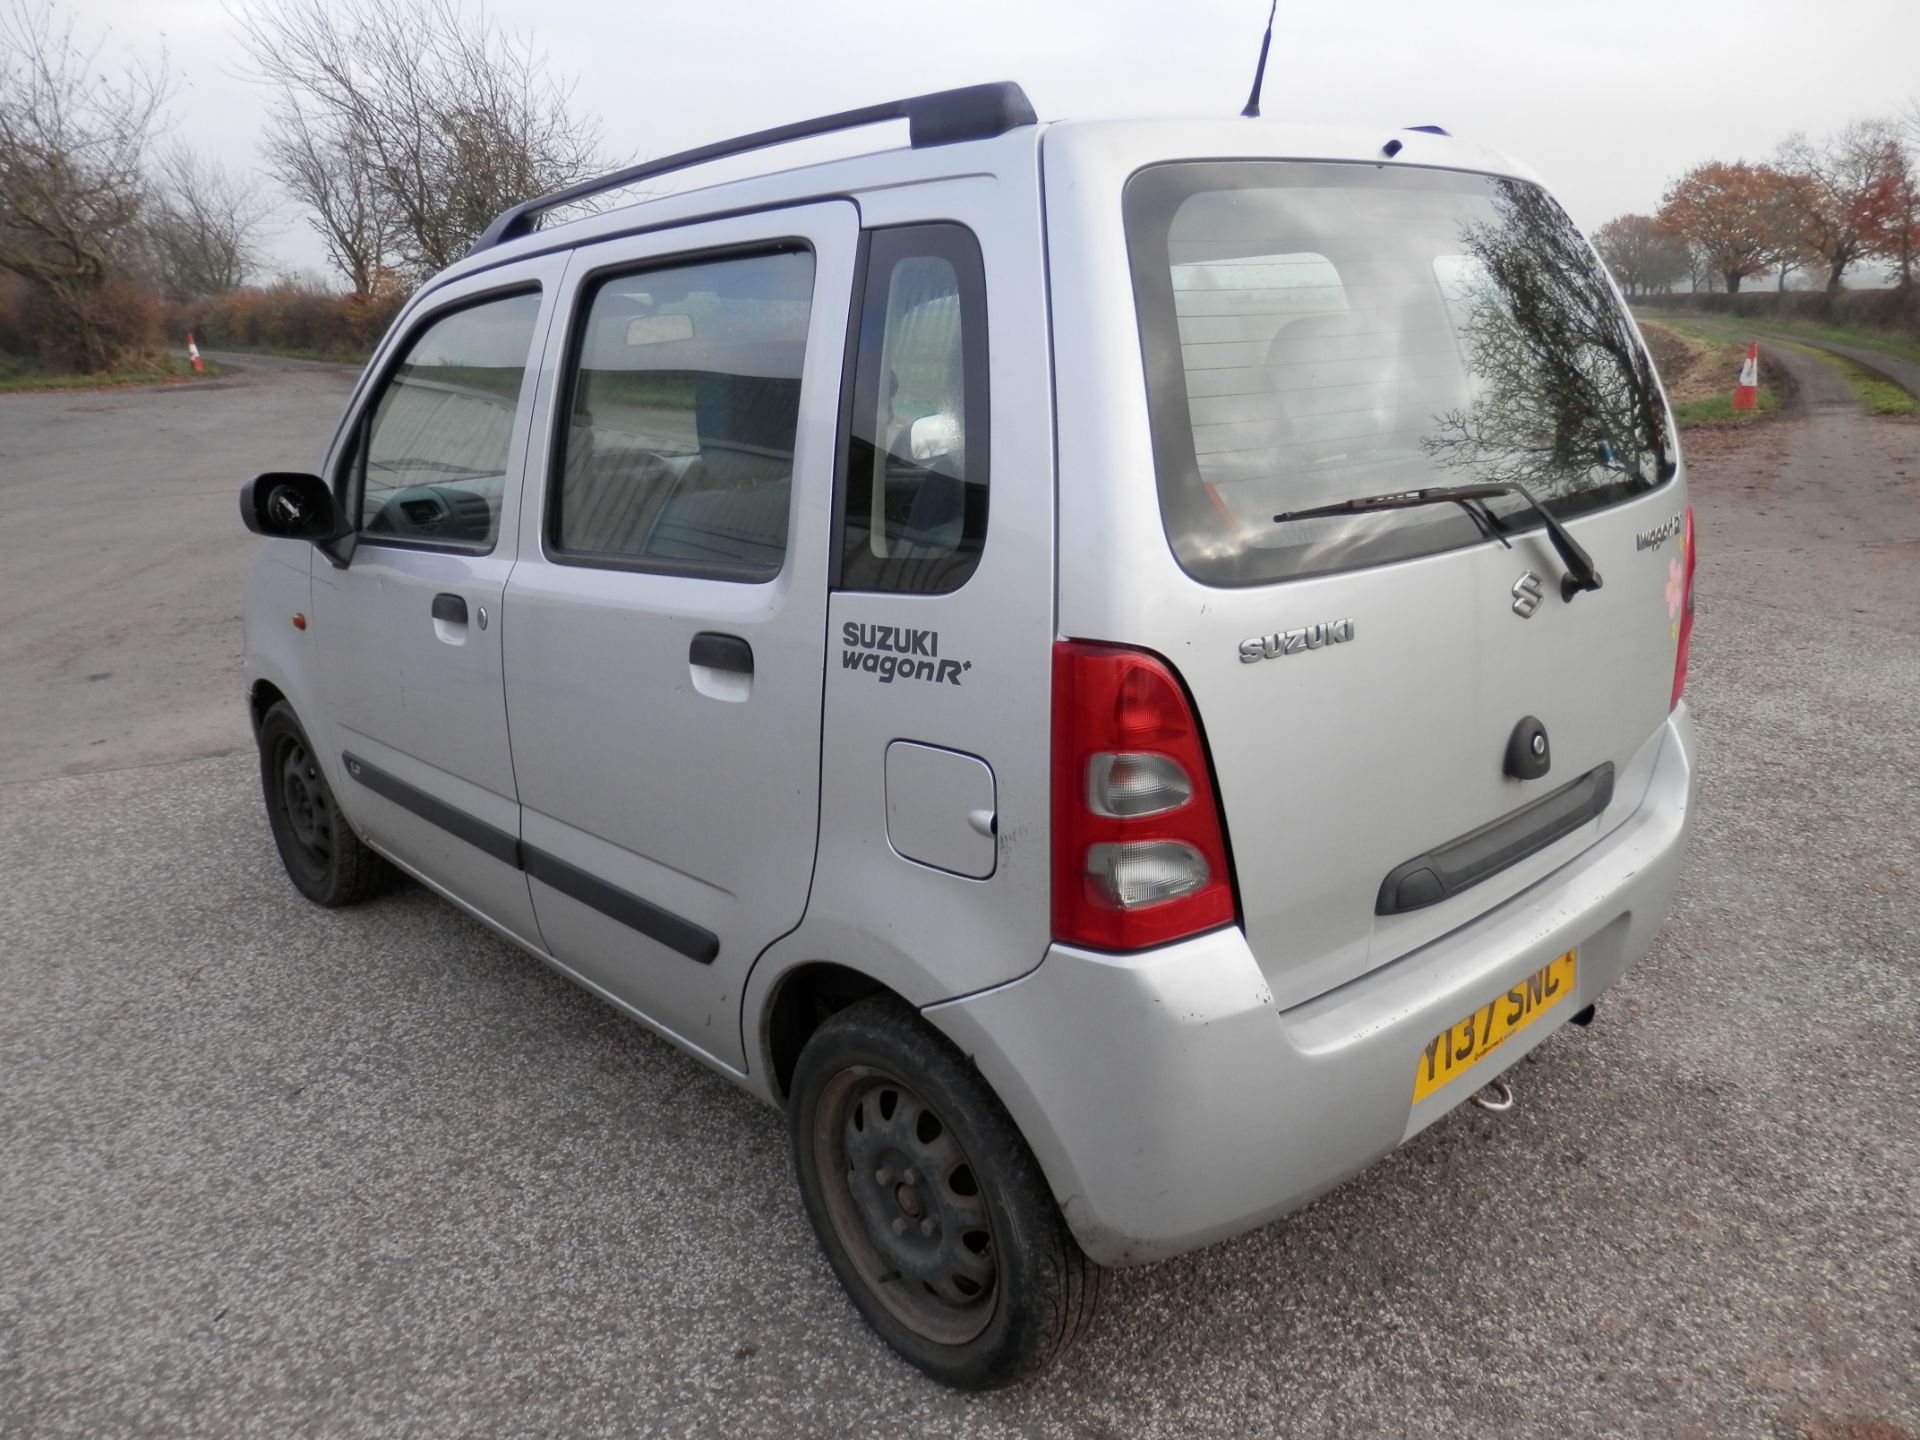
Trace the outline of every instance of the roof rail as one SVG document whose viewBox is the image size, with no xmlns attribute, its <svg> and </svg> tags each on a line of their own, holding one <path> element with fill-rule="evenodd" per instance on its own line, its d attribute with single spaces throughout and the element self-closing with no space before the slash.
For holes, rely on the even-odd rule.
<svg viewBox="0 0 1920 1440">
<path fill-rule="evenodd" d="M 551 209 L 674 171 L 795 141 L 903 118 L 909 122 L 910 145 L 917 148 L 996 136 L 1008 130 L 1037 123 L 1036 115 L 1022 88 L 1015 82 L 992 82 L 890 101 L 755 132 L 642 163 L 559 189 L 500 212 L 473 246 L 470 255 L 533 232 L 537 216 Z"/>
</svg>

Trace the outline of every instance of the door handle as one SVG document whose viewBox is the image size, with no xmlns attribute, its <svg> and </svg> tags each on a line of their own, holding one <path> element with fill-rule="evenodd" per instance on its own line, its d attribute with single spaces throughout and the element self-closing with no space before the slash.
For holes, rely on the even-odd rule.
<svg viewBox="0 0 1920 1440">
<path fill-rule="evenodd" d="M 754 657 L 750 644 L 740 637 L 716 632 L 702 632 L 695 635 L 690 643 L 689 660 L 692 665 L 751 677 L 754 673 Z"/>
<path fill-rule="evenodd" d="M 468 606 L 463 596 L 447 592 L 442 592 L 435 595 L 432 600 L 431 613 L 434 620 L 451 624 L 465 625 L 468 620 Z"/>
</svg>

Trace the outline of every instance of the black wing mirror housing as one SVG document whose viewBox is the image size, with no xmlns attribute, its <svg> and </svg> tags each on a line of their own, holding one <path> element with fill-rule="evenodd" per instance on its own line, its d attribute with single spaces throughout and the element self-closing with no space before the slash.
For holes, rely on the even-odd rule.
<svg viewBox="0 0 1920 1440">
<path fill-rule="evenodd" d="M 320 545 L 336 538 L 338 533 L 338 515 L 331 490 L 319 476 L 295 472 L 265 472 L 247 481 L 240 492 L 240 515 L 247 529 L 262 536 L 306 540 Z"/>
</svg>

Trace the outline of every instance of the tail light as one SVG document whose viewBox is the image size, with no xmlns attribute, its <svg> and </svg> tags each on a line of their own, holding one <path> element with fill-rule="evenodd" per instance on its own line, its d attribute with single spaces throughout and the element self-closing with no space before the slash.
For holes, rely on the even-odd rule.
<svg viewBox="0 0 1920 1440">
<path fill-rule="evenodd" d="M 1159 658 L 1134 649 L 1077 642 L 1058 642 L 1054 652 L 1053 733 L 1053 923 L 1057 940 L 1116 951 L 1165 943 L 1233 921 L 1235 910 L 1222 824 L 1196 716 L 1178 680 Z"/>
<path fill-rule="evenodd" d="M 1696 559 L 1696 549 L 1693 511 L 1690 504 L 1685 511 L 1681 558 L 1682 571 L 1676 634 L 1677 644 L 1670 707 L 1678 706 L 1683 694 L 1687 678 L 1691 634 L 1694 616 L 1694 582 Z"/>
</svg>

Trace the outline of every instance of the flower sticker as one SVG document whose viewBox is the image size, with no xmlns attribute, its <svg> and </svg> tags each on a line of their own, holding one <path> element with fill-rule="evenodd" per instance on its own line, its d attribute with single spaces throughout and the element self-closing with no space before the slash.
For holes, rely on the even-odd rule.
<svg viewBox="0 0 1920 1440">
<path fill-rule="evenodd" d="M 1681 559 L 1676 555 L 1669 561 L 1666 597 L 1670 623 L 1670 636 L 1676 644 L 1679 637 L 1679 617 L 1685 600 L 1684 567 Z"/>
</svg>

